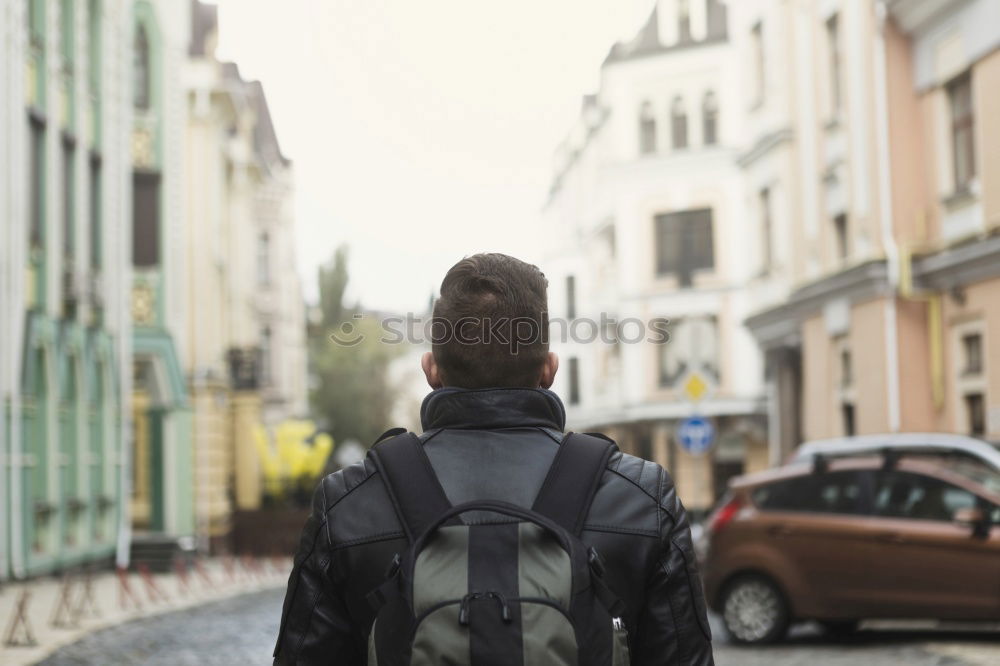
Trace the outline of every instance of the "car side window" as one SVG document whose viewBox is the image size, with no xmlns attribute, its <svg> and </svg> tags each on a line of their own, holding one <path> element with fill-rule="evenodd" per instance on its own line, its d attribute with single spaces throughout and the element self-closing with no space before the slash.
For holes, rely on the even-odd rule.
<svg viewBox="0 0 1000 666">
<path fill-rule="evenodd" d="M 969 491 L 937 479 L 907 472 L 893 470 L 880 473 L 874 499 L 874 513 L 879 516 L 920 520 L 951 521 L 957 509 L 975 507 L 981 504 L 979 498 Z"/>
<path fill-rule="evenodd" d="M 755 490 L 753 494 L 754 503 L 762 510 L 788 511 L 835 514 L 859 514 L 864 512 L 863 497 L 865 473 L 857 471 L 838 471 L 806 475 L 765 485 Z"/>
</svg>

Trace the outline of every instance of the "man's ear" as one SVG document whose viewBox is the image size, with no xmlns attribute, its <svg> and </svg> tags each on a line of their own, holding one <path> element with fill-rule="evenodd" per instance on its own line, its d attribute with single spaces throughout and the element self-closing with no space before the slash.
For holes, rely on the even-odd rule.
<svg viewBox="0 0 1000 666">
<path fill-rule="evenodd" d="M 549 389 L 553 383 L 559 366 L 559 359 L 557 354 L 553 352 L 548 352 L 545 360 L 543 366 L 539 381 L 539 386 L 545 389 Z"/>
<path fill-rule="evenodd" d="M 443 382 L 441 378 L 439 367 L 434 358 L 432 352 L 428 351 L 423 354 L 421 358 L 421 366 L 426 378 L 428 385 L 435 390 L 443 387 Z"/>
</svg>

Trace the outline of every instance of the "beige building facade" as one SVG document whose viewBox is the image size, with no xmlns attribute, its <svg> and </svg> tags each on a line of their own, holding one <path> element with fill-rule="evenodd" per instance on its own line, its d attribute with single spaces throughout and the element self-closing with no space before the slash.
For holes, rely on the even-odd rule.
<svg viewBox="0 0 1000 666">
<path fill-rule="evenodd" d="M 771 460 L 777 462 L 803 439 L 884 432 L 943 431 L 1000 439 L 1000 345 L 997 341 L 1000 301 L 1000 113 L 1000 5 L 992 2 L 894 0 L 866 2 L 740 2 L 733 28 L 744 37 L 744 63 L 772 82 L 787 121 L 761 124 L 741 162 L 749 179 L 770 168 L 784 193 L 780 215 L 791 221 L 784 230 L 795 259 L 786 277 L 788 294 L 746 319 L 765 353 L 771 405 Z M 768 112 L 751 107 L 747 112 L 750 127 Z M 758 39 L 770 33 L 782 40 Z"/>
</svg>

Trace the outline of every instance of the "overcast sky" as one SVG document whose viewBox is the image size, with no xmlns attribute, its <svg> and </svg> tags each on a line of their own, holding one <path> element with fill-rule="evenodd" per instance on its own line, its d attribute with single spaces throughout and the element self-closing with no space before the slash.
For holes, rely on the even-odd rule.
<svg viewBox="0 0 1000 666">
<path fill-rule="evenodd" d="M 531 234 L 549 185 L 552 153 L 579 113 L 581 95 L 596 90 L 600 64 L 615 40 L 631 36 L 652 9 L 650 0 L 220 0 L 220 57 L 237 62 L 245 77 L 263 81 L 283 150 L 296 164 L 298 256 L 307 298 L 315 299 L 316 270 L 342 242 L 351 246 L 351 295 L 369 308 L 415 311 L 423 309 L 447 268 L 464 255 L 480 251 L 504 251 L 538 262 L 540 255 Z"/>
</svg>

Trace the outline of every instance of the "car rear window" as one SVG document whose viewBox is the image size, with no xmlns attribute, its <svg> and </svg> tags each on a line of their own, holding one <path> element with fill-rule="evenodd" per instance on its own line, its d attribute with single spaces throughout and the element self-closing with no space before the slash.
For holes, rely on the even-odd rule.
<svg viewBox="0 0 1000 666">
<path fill-rule="evenodd" d="M 759 487 L 752 492 L 753 503 L 761 510 L 806 512 L 840 514 L 856 514 L 863 513 L 863 492 L 866 472 L 851 470 L 811 474 L 775 482 Z"/>
<path fill-rule="evenodd" d="M 958 509 L 979 506 L 983 501 L 971 492 L 935 478 L 895 470 L 880 473 L 875 495 L 874 508 L 875 515 L 887 517 L 940 521 L 951 521 L 954 514 Z"/>
</svg>

